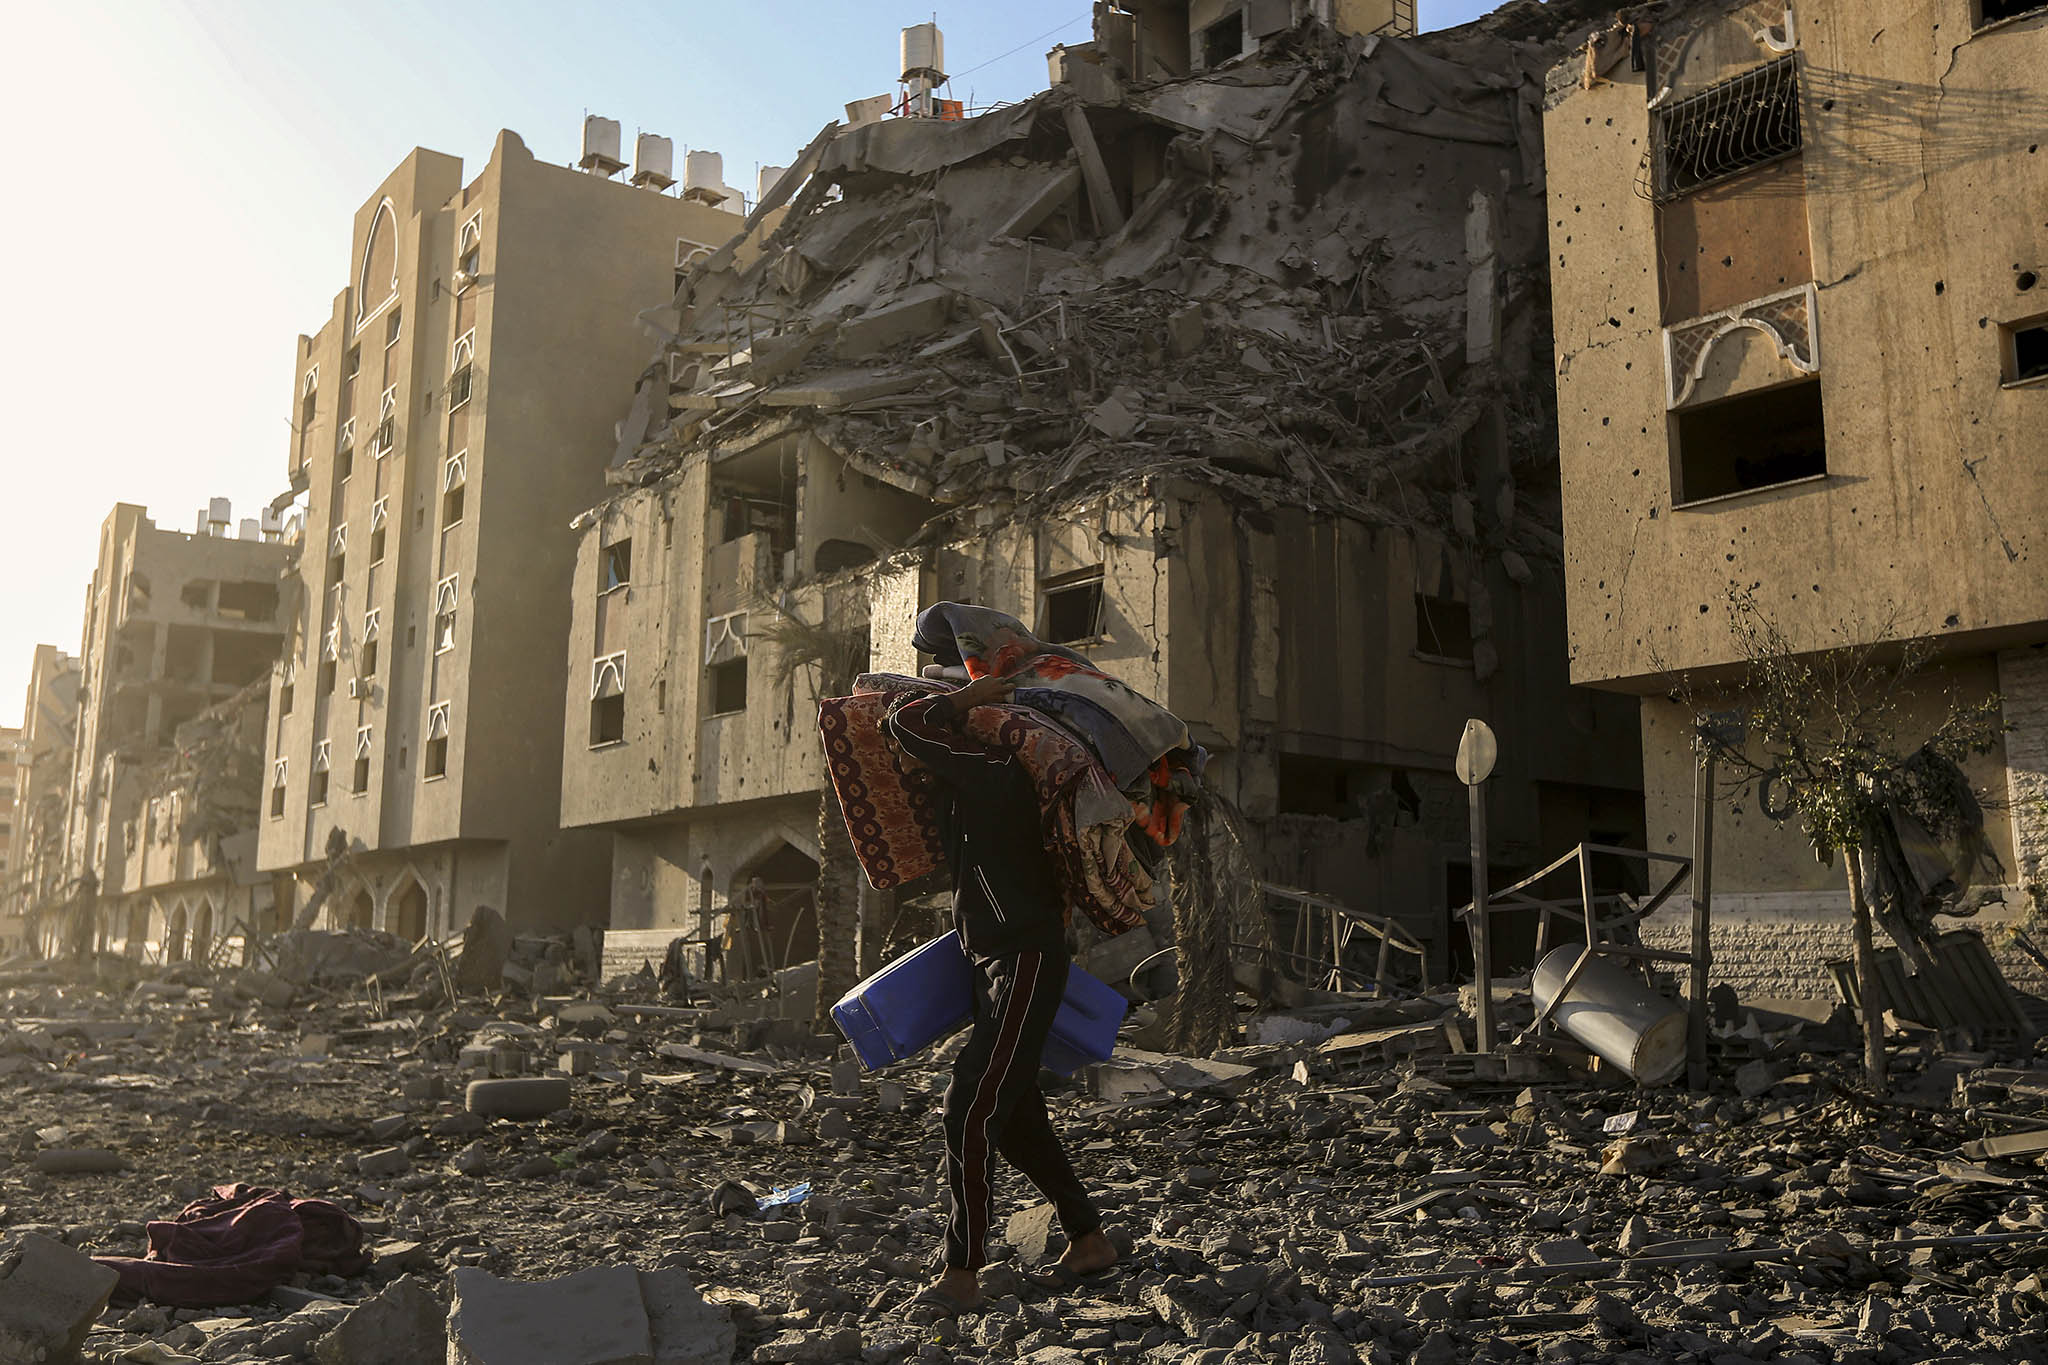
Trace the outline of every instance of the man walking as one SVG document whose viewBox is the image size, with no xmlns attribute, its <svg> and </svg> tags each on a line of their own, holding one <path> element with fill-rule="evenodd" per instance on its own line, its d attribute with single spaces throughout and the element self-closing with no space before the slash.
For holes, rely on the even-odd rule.
<svg viewBox="0 0 2048 1365">
<path fill-rule="evenodd" d="M 982 1303 L 978 1279 L 992 1218 L 994 1159 L 997 1152 L 1029 1179 L 1055 1208 L 1069 1246 L 1055 1269 L 1033 1281 L 1047 1289 L 1063 1289 L 1113 1266 L 1118 1257 L 1054 1130 L 1037 1080 L 1041 1053 L 1063 996 L 1069 966 L 1062 894 L 1041 835 L 1041 812 L 1032 780 L 1012 754 L 989 748 L 968 735 L 961 722 L 973 707 L 1007 700 L 1014 684 L 990 675 L 949 694 L 915 696 L 894 706 L 885 725 L 902 750 L 933 773 L 952 876 L 954 924 L 973 967 L 976 995 L 972 1032 L 957 1059 L 944 1101 L 943 1122 L 951 1213 L 946 1226 L 943 1274 L 915 1303 L 950 1314 L 973 1309 Z"/>
</svg>

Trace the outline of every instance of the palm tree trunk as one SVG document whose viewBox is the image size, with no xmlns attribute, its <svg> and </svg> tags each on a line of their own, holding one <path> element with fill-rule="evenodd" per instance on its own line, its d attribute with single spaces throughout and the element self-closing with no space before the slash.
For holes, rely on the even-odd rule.
<svg viewBox="0 0 2048 1365">
<path fill-rule="evenodd" d="M 857 944 L 859 907 L 858 866 L 837 793 L 828 776 L 820 793 L 818 823 L 820 863 L 816 896 L 816 918 L 818 945 L 818 980 L 814 1027 L 819 1033 L 832 1030 L 830 1008 L 858 982 Z"/>
<path fill-rule="evenodd" d="M 1852 905 L 1853 952 L 1863 1029 L 1866 1081 L 1873 1094 L 1883 1096 L 1887 1089 L 1887 1063 L 1884 1040 L 1883 1014 L 1885 1006 L 1877 974 L 1871 910 L 1863 891 L 1861 850 L 1852 846 L 1843 852 Z"/>
</svg>

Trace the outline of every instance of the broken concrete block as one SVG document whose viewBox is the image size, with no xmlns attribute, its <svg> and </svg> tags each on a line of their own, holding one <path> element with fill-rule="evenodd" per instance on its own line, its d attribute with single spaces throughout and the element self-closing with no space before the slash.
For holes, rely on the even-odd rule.
<svg viewBox="0 0 2048 1365">
<path fill-rule="evenodd" d="M 1184 358 L 1200 350 L 1206 339 L 1206 328 L 1201 304 L 1191 304 L 1170 315 L 1166 323 L 1165 336 L 1167 354 L 1173 358 Z"/>
<path fill-rule="evenodd" d="M 368 1179 L 389 1179 L 407 1173 L 412 1167 L 412 1161 L 401 1148 L 391 1147 L 367 1154 L 359 1158 L 357 1165 L 358 1173 Z"/>
<path fill-rule="evenodd" d="M 472 1114 L 511 1119 L 531 1119 L 543 1117 L 567 1107 L 571 1102 L 571 1082 L 565 1077 L 478 1080 L 470 1082 L 465 1091 L 465 1109 Z"/>
<path fill-rule="evenodd" d="M 295 986 L 281 978 L 250 967 L 241 971 L 235 976 L 233 988 L 237 995 L 258 1000 L 274 1008 L 287 1008 L 297 996 Z"/>
<path fill-rule="evenodd" d="M 595 1267 L 543 1282 L 506 1281 L 475 1267 L 459 1267 L 453 1272 L 454 1298 L 447 1320 L 447 1365 L 521 1365 L 544 1360 L 554 1365 L 654 1365 L 653 1341 L 637 1273 L 631 1266 Z"/>
<path fill-rule="evenodd" d="M 77 1148 L 51 1148 L 38 1152 L 33 1163 L 35 1170 L 47 1174 L 84 1174 L 117 1172 L 126 1168 L 123 1159 L 115 1152 L 105 1149 Z"/>
<path fill-rule="evenodd" d="M 890 303 L 841 322 L 834 347 L 842 358 L 856 359 L 884 352 L 911 340 L 923 338 L 940 329 L 952 316 L 957 297 L 952 291 L 933 283 L 909 289 Z"/>
<path fill-rule="evenodd" d="M 727 1365 L 736 1349 L 736 1331 L 727 1309 L 707 1302 L 681 1268 L 639 1272 L 640 1289 L 650 1328 L 655 1365 Z"/>
<path fill-rule="evenodd" d="M 1088 425 L 1114 440 L 1121 440 L 1131 435 L 1141 419 L 1141 414 L 1137 412 L 1117 394 L 1113 393 L 1088 413 L 1085 419 Z"/>
<path fill-rule="evenodd" d="M 1055 1206 L 1049 1203 L 1042 1203 L 1013 1214 L 1006 1225 L 1005 1238 L 1023 1265 L 1033 1267 L 1040 1265 L 1052 1254 L 1048 1243 L 1059 1227 Z"/>
<path fill-rule="evenodd" d="M 342 1322 L 314 1343 L 313 1354 L 322 1365 L 441 1365 L 447 1358 L 444 1309 L 422 1280 L 409 1275 L 390 1284 L 377 1295 L 354 1306 Z"/>
<path fill-rule="evenodd" d="M 28 1362 L 74 1360 L 95 1320 L 105 1308 L 119 1279 L 116 1273 L 60 1242 L 36 1233 L 23 1237 L 11 1264 L 0 1265 L 0 1360 Z"/>
<path fill-rule="evenodd" d="M 865 1343 L 859 1328 L 844 1328 L 833 1331 L 786 1331 L 755 1349 L 753 1359 L 758 1362 L 771 1362 L 777 1365 L 803 1365 L 810 1362 L 838 1362 L 861 1358 Z"/>
<path fill-rule="evenodd" d="M 1737 1068 L 1734 1079 L 1739 1093 L 1745 1098 L 1755 1098 L 1770 1090 L 1777 1082 L 1781 1074 L 1781 1068 L 1767 1060 L 1756 1060 Z"/>
</svg>

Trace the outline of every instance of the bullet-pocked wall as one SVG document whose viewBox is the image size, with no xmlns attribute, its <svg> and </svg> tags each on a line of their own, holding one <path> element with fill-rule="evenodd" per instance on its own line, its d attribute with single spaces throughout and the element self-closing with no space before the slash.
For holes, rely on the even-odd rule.
<svg viewBox="0 0 2048 1365">
<path fill-rule="evenodd" d="M 2007 908 L 1978 917 L 1992 925 L 2028 907 L 2048 843 L 2048 820 L 2038 815 L 2048 741 L 2032 659 L 2048 639 L 2048 583 L 2033 565 L 2048 500 L 2048 369 L 2030 366 L 2032 329 L 2048 321 L 2048 222 L 2037 209 L 2048 197 L 2048 13 L 1991 24 L 1974 0 L 1814 0 L 1788 22 L 1782 5 L 1699 5 L 1638 42 L 1646 70 L 1634 71 L 1621 34 L 1554 71 L 1545 134 L 1572 677 L 1640 695 L 1651 847 L 1690 847 L 1692 769 L 1676 707 L 1662 699 L 1679 675 L 1737 663 L 1729 594 L 1747 591 L 1798 652 L 1920 637 L 1944 660 L 1918 684 L 1969 700 L 2000 693 L 2009 730 L 2002 751 L 1970 765 L 2011 884 Z M 1846 896 L 1839 871 L 1817 866 L 1797 833 L 1724 798 L 1716 834 L 1717 972 L 1769 994 L 1831 994 L 1819 963 L 1846 944 Z M 1782 951 L 1794 925 L 1803 951 Z"/>
<path fill-rule="evenodd" d="M 1733 660 L 1724 589 L 1748 584 L 1798 648 L 1918 634 L 1989 649 L 2048 620 L 2048 580 L 2033 563 L 2048 502 L 2048 387 L 2015 375 L 2014 334 L 2048 315 L 2047 195 L 2048 15 L 1973 32 L 1971 0 L 1818 0 L 1797 10 L 1796 48 L 1782 54 L 1756 37 L 1782 22 L 1782 6 L 1747 6 L 1656 36 L 1657 72 L 1631 72 L 1624 55 L 1587 89 L 1573 88 L 1547 111 L 1545 129 L 1573 677 L 1596 684 L 1623 684 Z M 1687 100 L 1740 94 L 1728 85 L 1783 62 L 1798 120 L 1794 153 L 1691 189 L 1657 182 L 1685 152 Z M 1824 466 L 1734 467 L 1742 439 L 1799 420 L 1816 404 L 1824 422 Z M 1720 317 L 1667 316 L 1666 288 L 1719 306 Z M 1732 466 L 1713 480 L 1712 455 Z"/>
</svg>

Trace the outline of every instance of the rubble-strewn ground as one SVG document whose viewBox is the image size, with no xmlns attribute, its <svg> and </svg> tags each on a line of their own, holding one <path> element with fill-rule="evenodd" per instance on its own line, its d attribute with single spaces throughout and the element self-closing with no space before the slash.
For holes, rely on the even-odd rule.
<svg viewBox="0 0 2048 1365">
<path fill-rule="evenodd" d="M 144 979 L 125 967 L 22 967 L 0 975 L 0 1065 L 9 1106 L 0 1180 L 5 1245 L 37 1231 L 99 1254 L 142 1254 L 145 1219 L 169 1217 L 212 1185 L 239 1180 L 329 1197 L 362 1218 L 380 1260 L 362 1280 L 314 1279 L 304 1289 L 353 1301 L 412 1271 L 446 1297 L 455 1266 L 531 1280 L 608 1264 L 682 1269 L 737 1321 L 740 1359 L 1281 1361 L 1628 1360 L 2036 1361 L 2048 1358 L 2048 1188 L 2036 1159 L 1966 1161 L 1963 1141 L 2048 1125 L 2048 1072 L 1996 1070 L 1986 1054 L 1944 1054 L 1932 1035 L 1902 1035 L 1893 1102 L 1858 1100 L 1844 1042 L 1819 1025 L 1733 1040 L 1713 1092 L 1641 1091 L 1551 1069 L 1551 1082 L 1442 1083 L 1471 1059 L 1356 1060 L 1423 1034 L 1358 1045 L 1355 1029 L 1434 1020 L 1455 998 L 1326 1008 L 1308 1035 L 1347 1026 L 1346 1038 L 1236 1049 L 1236 1065 L 1140 1057 L 1058 1091 L 1054 1112 L 1127 1253 L 1124 1273 L 1062 1298 L 1027 1290 L 1016 1270 L 1045 1247 L 1043 1215 L 1017 1218 L 988 1278 L 993 1306 L 956 1324 L 916 1325 L 902 1311 L 937 1247 L 937 1065 L 857 1078 L 787 1024 L 662 1008 L 649 983 L 533 1000 L 302 989 L 291 1005 L 264 1004 L 239 975 L 185 967 Z M 306 1360 L 339 1311 L 290 1292 L 224 1311 L 111 1307 L 87 1339 L 92 1360 Z M 484 1120 L 463 1112 L 463 1048 L 472 1066 L 557 1068 L 562 1052 L 590 1053 L 570 1109 L 533 1123 Z M 39 1150 L 111 1148 L 125 1171 L 51 1176 L 32 1169 Z M 809 1181 L 809 1198 L 757 1213 L 728 1180 L 758 1195 Z M 1030 1209 L 1031 1193 L 1006 1173 L 998 1217 Z M 662 1052 L 664 1046 L 753 1062 L 748 1072 Z"/>
</svg>

